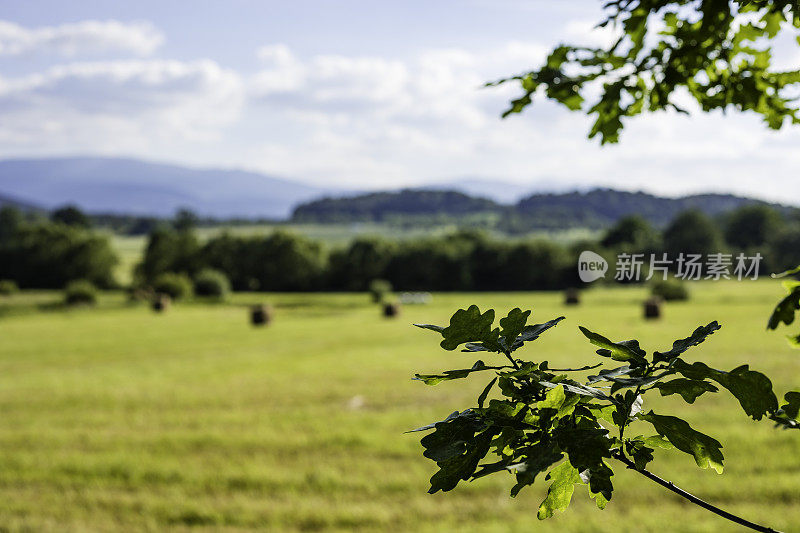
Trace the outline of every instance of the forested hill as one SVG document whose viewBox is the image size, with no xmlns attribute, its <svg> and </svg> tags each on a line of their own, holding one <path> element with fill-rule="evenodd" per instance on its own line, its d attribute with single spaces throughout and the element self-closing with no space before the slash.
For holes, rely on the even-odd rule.
<svg viewBox="0 0 800 533">
<path fill-rule="evenodd" d="M 632 214 L 639 214 L 657 226 L 665 225 L 679 213 L 688 209 L 699 209 L 712 217 L 742 206 L 755 203 L 766 204 L 760 201 L 728 194 L 711 194 L 693 195 L 676 198 L 659 197 L 643 192 L 630 192 L 603 188 L 582 192 L 573 192 L 558 194 L 535 194 L 519 201 L 515 207 L 518 213 L 539 222 L 547 228 L 549 221 L 558 221 L 556 225 L 565 224 L 569 226 L 604 227 L 612 224 L 620 218 Z M 781 210 L 789 209 L 784 206 L 772 205 Z"/>
<path fill-rule="evenodd" d="M 459 192 L 406 189 L 394 192 L 380 192 L 349 197 L 325 198 L 300 205 L 293 211 L 292 220 L 298 222 L 379 222 L 388 220 L 429 221 L 433 219 L 474 220 L 482 215 L 493 215 L 483 220 L 496 220 L 497 229 L 514 232 L 535 229 L 556 229 L 576 227 L 599 228 L 607 227 L 626 215 L 639 214 L 658 226 L 666 225 L 679 212 L 694 208 L 714 216 L 747 204 L 766 202 L 727 194 L 705 194 L 673 198 L 659 197 L 648 193 L 621 191 L 604 188 L 590 190 L 555 194 L 551 193 L 530 195 L 512 206 L 499 204 L 489 199 L 470 196 Z M 774 204 L 768 204 L 782 211 L 796 209 Z"/>
<path fill-rule="evenodd" d="M 405 189 L 397 192 L 377 192 L 350 197 L 334 198 L 329 197 L 299 205 L 293 211 L 292 220 L 300 222 L 331 222 L 384 221 L 397 216 L 422 217 L 444 215 L 458 218 L 481 213 L 501 212 L 505 207 L 489 199 L 471 196 L 457 191 L 447 191 L 412 189 Z"/>
</svg>

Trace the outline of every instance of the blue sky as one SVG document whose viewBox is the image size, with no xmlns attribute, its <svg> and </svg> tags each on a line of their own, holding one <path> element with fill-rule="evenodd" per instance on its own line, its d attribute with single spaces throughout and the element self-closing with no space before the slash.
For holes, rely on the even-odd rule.
<svg viewBox="0 0 800 533">
<path fill-rule="evenodd" d="M 608 41 L 609 35 L 591 29 L 602 13 L 598 0 L 495 0 L 404 2 L 318 1 L 267 2 L 238 0 L 224 2 L 0 1 L 0 158 L 58 155 L 120 155 L 206 167 L 217 166 L 249 169 L 304 182 L 355 188 L 385 188 L 472 178 L 544 188 L 603 185 L 674 195 L 702 191 L 728 191 L 800 203 L 800 190 L 794 183 L 800 159 L 800 127 L 777 132 L 766 131 L 757 117 L 744 115 L 651 115 L 630 123 L 620 145 L 602 148 L 586 138 L 588 119 L 543 101 L 521 117 L 498 119 L 514 88 L 480 89 L 481 82 L 536 66 L 551 46 L 563 40 L 593 44 Z M 793 48 L 779 58 L 783 66 L 797 68 L 800 56 Z"/>
</svg>

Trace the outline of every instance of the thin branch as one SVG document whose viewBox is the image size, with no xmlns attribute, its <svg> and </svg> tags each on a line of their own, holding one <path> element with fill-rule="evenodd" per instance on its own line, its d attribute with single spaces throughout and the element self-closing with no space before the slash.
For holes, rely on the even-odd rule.
<svg viewBox="0 0 800 533">
<path fill-rule="evenodd" d="M 519 371 L 520 367 L 519 365 L 510 354 L 509 352 L 503 352 L 504 354 L 509 360 L 517 371 L 518 369 Z"/>
<path fill-rule="evenodd" d="M 625 464 L 628 468 L 636 471 L 649 479 L 675 493 L 689 501 L 713 513 L 737 524 L 762 533 L 781 533 L 771 528 L 754 523 L 728 512 L 705 501 L 678 487 L 672 483 L 661 478 L 645 469 L 637 469 L 632 461 L 623 455 L 615 453 L 613 457 Z"/>
<path fill-rule="evenodd" d="M 591 370 L 599 367 L 603 365 L 603 363 L 599 363 L 595 365 L 589 365 L 579 368 L 565 368 L 561 369 L 555 368 L 548 368 L 547 370 L 558 372 L 575 372 L 580 371 Z"/>
</svg>

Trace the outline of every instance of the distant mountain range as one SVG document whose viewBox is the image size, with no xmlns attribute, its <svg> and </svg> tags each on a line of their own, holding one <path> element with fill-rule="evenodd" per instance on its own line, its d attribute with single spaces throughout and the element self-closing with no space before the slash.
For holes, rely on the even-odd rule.
<svg viewBox="0 0 800 533">
<path fill-rule="evenodd" d="M 8 206 L 15 207 L 24 211 L 30 212 L 31 211 L 37 211 L 41 210 L 41 207 L 32 203 L 9 196 L 0 194 L 0 208 Z"/>
<path fill-rule="evenodd" d="M 68 203 L 75 204 L 88 212 L 117 213 L 159 216 L 170 216 L 180 207 L 187 207 L 205 216 L 217 217 L 270 218 L 286 218 L 295 204 L 327 194 L 342 193 L 337 188 L 325 189 L 246 171 L 218 169 L 198 169 L 131 159 L 83 157 L 69 158 L 19 159 L 0 161 L 0 194 L 27 203 L 49 209 Z"/>
<path fill-rule="evenodd" d="M 679 213 L 688 209 L 698 209 L 712 217 L 748 204 L 770 205 L 783 212 L 796 211 L 795 208 L 727 194 L 704 194 L 673 198 L 660 197 L 644 192 L 632 192 L 601 188 L 561 193 L 539 193 L 530 195 L 511 205 L 501 204 L 487 198 L 478 198 L 458 192 L 418 189 L 363 194 L 351 197 L 324 198 L 299 205 L 292 214 L 292 221 L 326 223 L 332 222 L 399 221 L 410 223 L 416 220 L 421 223 L 444 219 L 474 222 L 479 221 L 506 232 L 526 232 L 534 229 L 595 228 L 607 227 L 626 215 L 639 214 L 657 226 L 664 226 Z"/>
<path fill-rule="evenodd" d="M 224 169 L 201 169 L 122 158 L 69 157 L 38 159 L 15 159 L 0 161 L 0 205 L 17 205 L 27 210 L 50 209 L 72 202 L 88 212 L 165 217 L 173 215 L 178 208 L 189 208 L 205 218 L 264 218 L 319 222 L 351 222 L 397 220 L 426 223 L 445 219 L 468 224 L 489 226 L 509 232 L 521 232 L 536 228 L 606 227 L 625 215 L 638 213 L 657 225 L 665 225 L 679 212 L 689 208 L 698 208 L 710 215 L 716 215 L 749 203 L 764 203 L 756 200 L 725 194 L 692 195 L 679 198 L 665 198 L 646 193 L 601 189 L 565 191 L 568 182 L 559 179 L 523 185 L 468 178 L 413 189 L 360 193 L 338 187 L 322 188 L 247 171 Z M 795 208 L 774 205 L 784 211 Z"/>
</svg>

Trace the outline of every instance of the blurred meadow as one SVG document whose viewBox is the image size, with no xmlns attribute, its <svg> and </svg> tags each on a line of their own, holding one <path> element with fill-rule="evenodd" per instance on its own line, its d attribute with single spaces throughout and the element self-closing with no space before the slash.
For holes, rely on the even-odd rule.
<svg viewBox="0 0 800 533">
<path fill-rule="evenodd" d="M 502 312 L 514 307 L 531 308 L 537 323 L 564 314 L 567 319 L 520 354 L 558 366 L 594 364 L 599 358 L 576 328 L 580 323 L 615 340 L 636 337 L 647 350 L 665 349 L 699 325 L 718 319 L 724 328 L 690 354 L 724 370 L 746 363 L 772 377 L 777 392 L 796 388 L 800 362 L 780 334 L 765 332 L 764 323 L 782 290 L 776 281 L 691 283 L 692 303 L 666 303 L 662 320 L 645 322 L 640 313 L 647 288 L 599 287 L 584 292 L 581 305 L 565 307 L 558 292 L 474 293 L 435 293 L 430 305 L 406 305 L 396 319 L 386 319 L 364 293 L 339 294 L 235 293 L 224 303 L 179 302 L 162 315 L 128 301 L 122 292 L 104 292 L 95 307 L 60 308 L 60 292 L 28 291 L 0 298 L 0 531 L 128 531 L 183 530 L 234 531 L 572 531 L 577 532 L 738 531 L 737 527 L 678 498 L 633 472 L 617 469 L 615 494 L 605 511 L 598 511 L 581 486 L 577 488 L 569 512 L 539 523 L 535 512 L 547 486 L 541 479 L 513 500 L 507 496 L 514 479 L 500 475 L 460 484 L 452 493 L 426 494 L 435 465 L 421 456 L 420 435 L 402 433 L 473 405 L 486 380 L 479 378 L 431 387 L 410 379 L 414 373 L 471 367 L 475 356 L 439 349 L 438 335 L 411 327 L 414 322 L 444 324 L 456 309 L 473 303 Z M 653 470 L 693 493 L 728 510 L 785 531 L 800 531 L 799 439 L 767 423 L 750 421 L 728 393 L 700 397 L 693 407 L 674 397 L 652 399 L 644 408 L 671 412 L 724 443 L 725 474 L 698 469 L 687 454 L 662 450 Z M 261 301 L 274 305 L 274 323 L 262 329 L 250 326 L 247 306 Z"/>
</svg>

